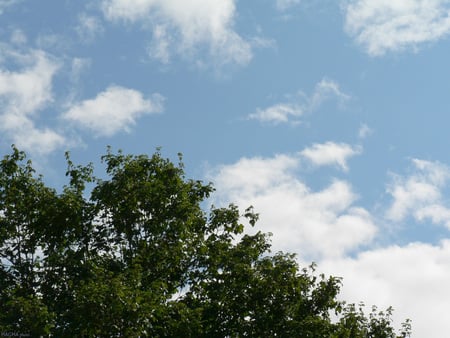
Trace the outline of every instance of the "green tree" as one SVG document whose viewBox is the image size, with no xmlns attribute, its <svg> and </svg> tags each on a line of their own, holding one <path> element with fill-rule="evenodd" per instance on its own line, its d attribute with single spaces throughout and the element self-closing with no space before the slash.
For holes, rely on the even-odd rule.
<svg viewBox="0 0 450 338">
<path fill-rule="evenodd" d="M 90 337 L 409 337 L 411 329 L 407 320 L 396 336 L 389 309 L 379 312 L 375 308 L 368 315 L 359 307 L 336 300 L 342 281 L 336 277 L 329 277 L 316 273 L 316 265 L 300 268 L 293 254 L 279 252 L 271 255 L 269 235 L 259 232 L 253 235 L 246 234 L 241 222 L 244 217 L 254 227 L 259 217 L 251 207 L 242 213 L 234 204 L 224 208 L 212 207 L 207 213 L 202 207 L 214 189 L 212 185 L 186 178 L 181 158 L 176 165 L 157 152 L 150 157 L 145 155 L 133 156 L 109 151 L 102 158 L 106 168 L 106 178 L 95 178 L 93 165 L 75 165 L 66 153 L 68 183 L 59 192 L 46 186 L 24 154 L 13 147 L 12 154 L 5 156 L 0 164 L 0 332 L 24 332 L 33 336 Z"/>
</svg>

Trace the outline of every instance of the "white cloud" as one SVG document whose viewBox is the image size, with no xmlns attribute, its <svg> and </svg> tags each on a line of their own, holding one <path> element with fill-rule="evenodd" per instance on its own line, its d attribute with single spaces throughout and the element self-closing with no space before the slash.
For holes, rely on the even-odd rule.
<svg viewBox="0 0 450 338">
<path fill-rule="evenodd" d="M 26 149 L 38 154 L 43 155 L 49 154 L 62 146 L 66 145 L 68 141 L 61 134 L 56 131 L 49 128 L 36 128 L 30 120 L 26 120 L 21 126 L 16 129 L 14 139 L 15 137 L 15 144 L 21 149 Z"/>
<path fill-rule="evenodd" d="M 216 199 L 222 204 L 233 202 L 243 208 L 253 205 L 257 212 L 261 213 L 258 228 L 266 232 L 273 232 L 273 250 L 285 250 L 293 252 L 300 252 L 305 257 L 316 258 L 324 256 L 339 256 L 362 245 L 369 243 L 375 235 L 376 230 L 372 217 L 368 211 L 355 205 L 357 198 L 349 183 L 340 180 L 336 180 L 322 190 L 314 192 L 303 182 L 298 178 L 295 172 L 300 166 L 300 156 L 279 155 L 272 158 L 244 158 L 233 164 L 219 167 L 210 173 L 210 178 L 215 184 L 217 191 Z"/>
<path fill-rule="evenodd" d="M 71 68 L 71 73 L 70 80 L 76 84 L 79 80 L 82 73 L 91 66 L 91 60 L 86 58 L 74 58 L 72 59 Z"/>
<path fill-rule="evenodd" d="M 296 5 L 300 4 L 300 0 L 276 0 L 276 8 L 281 11 L 284 11 Z"/>
<path fill-rule="evenodd" d="M 450 323 L 445 316 L 440 316 L 435 314 L 447 313 L 450 292 L 448 288 L 450 281 L 450 240 L 444 240 L 438 245 L 419 243 L 412 243 L 405 246 L 393 246 L 362 252 L 354 258 L 333 258 L 318 262 L 319 270 L 331 275 L 343 277 L 343 288 L 340 296 L 347 301 L 356 303 L 363 301 L 368 305 L 376 304 L 381 310 L 390 306 L 394 306 L 394 316 L 397 326 L 408 317 L 412 320 L 413 332 L 413 337 L 441 338 L 444 332 L 450 332 Z"/>
<path fill-rule="evenodd" d="M 11 56 L 15 57 L 25 66 L 22 72 L 12 72 L 4 69 L 0 70 L 0 94 L 8 102 L 7 110 L 19 114 L 29 114 L 39 109 L 52 100 L 52 93 L 51 88 L 52 82 L 52 78 L 59 66 L 51 61 L 45 53 L 41 51 L 34 51 L 25 55 L 17 53 L 12 53 Z"/>
<path fill-rule="evenodd" d="M 440 204 L 432 204 L 421 208 L 415 212 L 415 216 L 419 221 L 423 221 L 429 219 L 435 224 L 441 224 L 445 225 L 450 230 L 450 209 Z"/>
<path fill-rule="evenodd" d="M 343 143 L 326 142 L 322 144 L 315 144 L 312 146 L 303 150 L 300 154 L 307 159 L 317 166 L 332 165 L 336 165 L 340 167 L 343 171 L 348 171 L 347 162 L 348 158 L 352 157 L 361 153 L 362 151 L 361 147 L 355 146 L 354 148 L 350 145 Z"/>
<path fill-rule="evenodd" d="M 325 78 L 316 84 L 314 92 L 310 100 L 310 109 L 316 109 L 327 100 L 332 99 L 330 98 L 335 98 L 340 105 L 350 99 L 350 96 L 341 91 L 339 84 L 335 81 Z"/>
<path fill-rule="evenodd" d="M 275 49 L 277 48 L 277 44 L 276 40 L 259 36 L 254 36 L 256 37 L 252 37 L 249 41 L 250 45 L 255 48 L 266 48 Z"/>
<path fill-rule="evenodd" d="M 111 21 L 121 21 L 131 23 L 139 22 L 152 29 L 154 39 L 150 46 L 149 55 L 167 64 L 173 54 L 198 60 L 200 50 L 206 50 L 209 56 L 213 58 L 216 65 L 234 64 L 243 65 L 247 64 L 252 58 L 251 45 L 234 31 L 233 27 L 235 15 L 235 0 L 193 0 L 189 1 L 169 0 L 104 0 L 101 5 L 105 18 Z"/>
<path fill-rule="evenodd" d="M 443 224 L 450 228 L 450 210 L 444 204 L 442 196 L 442 190 L 446 185 L 450 177 L 450 169 L 440 163 L 414 159 L 413 162 L 415 171 L 407 177 L 403 177 L 398 175 L 393 175 L 393 181 L 388 187 L 387 191 L 393 198 L 393 202 L 387 212 L 388 219 L 395 221 L 400 221 L 411 215 L 418 221 L 422 221 L 426 219 L 431 219 L 433 223 Z"/>
<path fill-rule="evenodd" d="M 282 123 L 290 123 L 297 124 L 300 122 L 299 118 L 306 113 L 309 113 L 318 110 L 323 103 L 328 100 L 334 98 L 340 105 L 350 99 L 350 96 L 342 92 L 338 83 L 332 80 L 324 78 L 320 82 L 316 84 L 314 91 L 310 97 L 301 92 L 295 97 L 286 102 L 278 103 L 263 109 L 257 108 L 256 112 L 248 115 L 248 119 L 257 120 L 261 122 L 277 124 Z"/>
<path fill-rule="evenodd" d="M 11 71 L 0 67 L 0 106 L 2 111 L 0 115 L 0 129 L 6 134 L 9 139 L 22 149 L 45 154 L 52 151 L 65 143 L 64 137 L 51 129 L 40 129 L 35 126 L 35 121 L 39 111 L 46 107 L 53 100 L 52 95 L 52 79 L 59 67 L 59 63 L 53 60 L 43 51 L 35 50 L 25 54 L 18 53 L 3 45 L 5 51 L 7 56 L 15 61 L 22 69 L 15 71 Z"/>
<path fill-rule="evenodd" d="M 151 57 L 159 61 L 164 64 L 169 64 L 171 56 L 170 47 L 173 43 L 171 35 L 167 33 L 167 28 L 163 25 L 155 25 L 153 32 L 153 39 L 148 49 L 148 52 Z"/>
<path fill-rule="evenodd" d="M 414 337 L 442 338 L 442 332 L 450 332 L 450 324 L 444 316 L 436 316 L 436 313 L 446 313 L 450 296 L 447 286 L 450 282 L 450 238 L 438 244 L 412 243 L 404 246 L 392 245 L 383 248 L 377 247 L 374 238 L 379 228 L 375 223 L 375 218 L 366 210 L 356 205 L 357 197 L 348 182 L 337 180 L 319 191 L 313 191 L 299 177 L 301 157 L 286 155 L 278 155 L 271 158 L 244 158 L 233 164 L 221 166 L 212 171 L 210 178 L 217 188 L 216 200 L 224 204 L 234 202 L 243 209 L 252 204 L 261 215 L 256 229 L 273 233 L 273 250 L 284 250 L 297 253 L 300 265 L 308 264 L 313 260 L 317 261 L 319 271 L 329 275 L 344 277 L 342 291 L 339 297 L 348 302 L 358 303 L 362 301 L 370 307 L 373 303 L 381 310 L 393 305 L 396 328 L 407 318 L 412 319 Z M 415 159 L 413 173 L 405 178 L 396 176 L 394 186 L 411 184 L 410 194 L 427 196 L 404 202 L 408 213 L 418 207 L 425 217 L 441 223 L 449 220 L 450 211 L 441 205 L 440 192 L 449 178 L 449 170 L 442 164 Z M 362 251 L 350 256 L 360 245 L 367 245 Z M 423 184 L 426 188 L 414 187 L 415 184 Z"/>
<path fill-rule="evenodd" d="M 373 56 L 378 56 L 390 51 L 398 51 L 409 47 L 416 48 L 426 42 L 442 39 L 450 33 L 450 0 L 404 0 L 400 1 L 382 0 L 345 0 L 343 4 L 345 15 L 345 27 L 347 32 Z"/>
<path fill-rule="evenodd" d="M 394 184 L 388 191 L 392 196 L 394 200 L 392 205 L 387 214 L 388 218 L 398 222 L 403 219 L 412 211 L 417 210 L 417 208 L 421 208 L 440 199 L 440 192 L 438 187 L 426 181 L 423 181 L 414 177 L 412 177 L 403 182 Z"/>
<path fill-rule="evenodd" d="M 98 94 L 94 99 L 86 100 L 75 105 L 63 114 L 63 118 L 73 122 L 94 132 L 96 136 L 110 136 L 122 130 L 129 131 L 130 126 L 135 124 L 136 119 L 145 114 L 149 114 L 161 112 L 164 100 L 162 96 L 158 94 L 154 94 L 150 98 L 146 98 L 139 91 L 118 86 L 110 86 L 104 91 Z"/>
<path fill-rule="evenodd" d="M 255 119 L 261 122 L 270 122 L 276 124 L 289 122 L 293 118 L 297 118 L 303 115 L 304 109 L 299 105 L 294 104 L 290 103 L 281 103 L 262 109 L 258 108 L 256 112 L 248 116 L 249 119 Z"/>
</svg>

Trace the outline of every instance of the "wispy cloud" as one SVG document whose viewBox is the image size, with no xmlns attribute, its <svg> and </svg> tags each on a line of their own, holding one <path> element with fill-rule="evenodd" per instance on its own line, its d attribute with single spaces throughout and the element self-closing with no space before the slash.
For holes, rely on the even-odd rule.
<svg viewBox="0 0 450 338">
<path fill-rule="evenodd" d="M 170 63 L 171 55 L 171 47 L 173 43 L 173 39 L 170 33 L 167 32 L 167 27 L 163 25 L 155 25 L 153 29 L 153 38 L 151 43 L 148 48 L 148 52 L 151 57 L 159 61 L 164 64 Z"/>
<path fill-rule="evenodd" d="M 344 171 L 348 171 L 347 160 L 351 157 L 361 154 L 362 150 L 361 146 L 352 146 L 348 144 L 342 143 L 327 142 L 322 144 L 315 144 L 310 147 L 305 149 L 300 153 L 303 157 L 307 159 L 312 163 L 317 166 L 331 165 L 335 165 L 339 167 Z"/>
<path fill-rule="evenodd" d="M 318 108 L 322 104 L 326 101 L 330 99 L 336 99 L 337 103 L 341 104 L 349 100 L 351 97 L 347 94 L 342 91 L 339 84 L 335 81 L 330 79 L 324 78 L 320 82 L 316 84 L 314 92 L 309 101 L 310 110 L 314 110 Z"/>
<path fill-rule="evenodd" d="M 5 10 L 9 7 L 22 1 L 24 0 L 0 0 L 0 15 L 2 15 Z"/>
<path fill-rule="evenodd" d="M 364 47 L 369 55 L 379 56 L 391 51 L 399 51 L 408 48 L 417 48 L 423 43 L 440 39 L 450 34 L 450 4 L 448 0 L 410 0 L 400 1 L 378 0 L 344 0 L 343 5 L 345 13 L 345 29 L 358 43 Z"/>
<path fill-rule="evenodd" d="M 331 99 L 335 99 L 340 104 L 349 100 L 350 96 L 342 92 L 338 83 L 332 80 L 324 78 L 320 82 L 316 84 L 314 91 L 309 97 L 302 92 L 299 92 L 299 94 L 287 101 L 275 104 L 266 108 L 257 108 L 256 112 L 248 115 L 248 119 L 255 120 L 262 122 L 277 124 L 282 123 L 292 123 L 296 124 L 300 122 L 300 117 L 305 114 L 318 110 L 324 102 Z"/>
<path fill-rule="evenodd" d="M 358 136 L 360 139 L 364 139 L 366 138 L 373 133 L 373 131 L 367 124 L 362 124 L 360 127 L 359 131 L 358 129 Z"/>
<path fill-rule="evenodd" d="M 261 122 L 270 122 L 276 124 L 281 123 L 285 123 L 293 120 L 298 121 L 298 118 L 304 114 L 304 108 L 300 105 L 292 103 L 279 103 L 261 110 L 259 107 L 256 112 L 249 115 L 248 118 L 257 120 Z"/>
<path fill-rule="evenodd" d="M 104 0 L 101 5 L 105 18 L 113 22 L 141 23 L 146 27 L 150 27 L 153 34 L 153 40 L 149 47 L 149 55 L 165 63 L 169 63 L 173 55 L 184 57 L 194 60 L 199 60 L 201 50 L 206 50 L 209 57 L 213 59 L 215 64 L 219 66 L 229 64 L 245 65 L 252 59 L 252 49 L 250 43 L 240 36 L 234 29 L 233 24 L 236 10 L 235 5 L 235 0 L 227 0 L 219 1 L 201 0 L 180 2 L 175 0 Z"/>
<path fill-rule="evenodd" d="M 129 131 L 131 126 L 135 124 L 136 119 L 145 114 L 150 114 L 162 112 L 164 98 L 158 94 L 153 94 L 150 98 L 145 98 L 143 94 L 139 91 L 118 86 L 110 86 L 104 91 L 98 94 L 95 98 L 83 101 L 74 105 L 66 112 L 61 116 L 65 119 L 94 132 L 94 136 L 111 136 L 120 131 Z"/>
<path fill-rule="evenodd" d="M 86 71 L 91 65 L 92 63 L 90 59 L 84 58 L 73 58 L 71 64 L 71 69 L 70 73 L 71 73 L 70 79 L 72 83 L 78 83 L 80 79 L 82 73 Z"/>
<path fill-rule="evenodd" d="M 26 44 L 28 39 L 27 38 L 26 34 L 21 30 L 20 29 L 16 29 L 12 32 L 10 40 L 12 44 L 17 45 L 21 45 Z"/>
<path fill-rule="evenodd" d="M 99 19 L 95 16 L 90 16 L 85 13 L 81 13 L 78 18 L 79 23 L 75 29 L 81 40 L 87 43 L 94 41 L 96 37 L 104 33 L 104 28 L 102 24 Z"/>
<path fill-rule="evenodd" d="M 275 5 L 276 3 L 276 8 L 280 11 L 285 11 L 296 5 L 300 4 L 301 1 L 299 0 L 276 0 Z"/>
<path fill-rule="evenodd" d="M 235 202 L 242 208 L 253 205 L 257 211 L 261 213 L 260 222 L 258 228 L 270 232 L 274 231 L 273 240 L 274 250 L 284 250 L 302 253 L 303 257 L 314 259 L 321 257 L 338 256 L 369 242 L 373 239 L 377 231 L 370 213 L 363 208 L 356 206 L 357 197 L 349 183 L 341 180 L 335 180 L 330 185 L 319 191 L 313 191 L 295 174 L 301 163 L 301 156 L 280 155 L 270 158 L 243 158 L 233 164 L 221 166 L 215 169 L 209 174 L 217 189 L 216 202 L 220 203 Z"/>
</svg>

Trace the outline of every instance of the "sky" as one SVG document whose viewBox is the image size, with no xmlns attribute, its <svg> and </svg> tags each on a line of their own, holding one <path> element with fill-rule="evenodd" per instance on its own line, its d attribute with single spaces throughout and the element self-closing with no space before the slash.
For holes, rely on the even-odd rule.
<svg viewBox="0 0 450 338">
<path fill-rule="evenodd" d="M 64 152 L 69 149 L 74 163 L 94 162 L 101 174 L 100 156 L 105 154 L 107 146 L 133 154 L 152 153 L 161 146 L 163 155 L 176 160 L 178 151 L 183 153 L 187 176 L 213 182 L 217 190 L 210 202 L 218 206 L 233 202 L 243 209 L 252 204 L 261 217 L 255 230 L 272 232 L 273 251 L 295 252 L 302 266 L 316 261 L 319 271 L 343 278 L 342 299 L 394 308 L 397 327 L 404 318 L 412 319 L 414 337 L 439 337 L 450 330 L 450 322 L 446 317 L 450 300 L 450 185 L 449 131 L 450 69 L 450 0 L 102 0 L 58 1 L 0 0 L 0 155 L 10 154 L 12 143 L 27 153 L 48 184 L 59 189 L 66 183 Z"/>
</svg>

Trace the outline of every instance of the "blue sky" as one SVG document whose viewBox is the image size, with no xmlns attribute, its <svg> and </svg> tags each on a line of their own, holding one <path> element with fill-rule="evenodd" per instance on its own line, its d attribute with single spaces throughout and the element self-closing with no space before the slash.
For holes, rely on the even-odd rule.
<svg viewBox="0 0 450 338">
<path fill-rule="evenodd" d="M 396 308 L 396 318 L 412 318 L 415 337 L 439 337 L 450 330 L 450 324 L 442 314 L 448 309 L 450 273 L 450 161 L 447 150 L 448 136 L 450 0 L 266 0 L 256 1 L 222 0 L 148 0 L 50 1 L 0 0 L 0 152 L 7 155 L 13 142 L 28 153 L 49 184 L 60 188 L 65 182 L 64 150 L 70 150 L 76 163 L 97 162 L 108 146 L 131 153 L 151 153 L 160 145 L 165 155 L 174 159 L 182 151 L 189 177 L 213 181 L 218 189 L 212 200 L 216 205 L 234 202 L 243 208 L 253 204 L 262 217 L 258 229 L 273 232 L 273 249 L 296 252 L 301 263 L 317 262 L 321 271 L 344 277 L 343 299 Z"/>
</svg>

